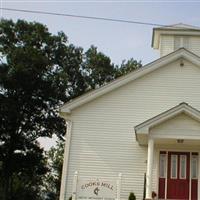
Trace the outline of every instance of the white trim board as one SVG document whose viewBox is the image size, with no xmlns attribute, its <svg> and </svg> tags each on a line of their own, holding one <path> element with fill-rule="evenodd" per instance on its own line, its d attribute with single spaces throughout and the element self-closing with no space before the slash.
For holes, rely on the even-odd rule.
<svg viewBox="0 0 200 200">
<path fill-rule="evenodd" d="M 183 113 L 196 120 L 200 122 L 200 111 L 194 108 L 188 104 L 184 102 L 182 102 L 182 103 L 152 118 L 147 120 L 136 126 L 135 126 L 134 130 L 135 129 L 136 140 L 140 143 L 142 144 L 142 143 L 146 142 L 147 138 L 147 137 L 149 134 L 150 129 L 172 118 L 182 113 Z M 175 137 L 164 135 L 163 139 L 171 138 L 172 139 L 177 138 Z M 197 138 L 193 138 L 189 136 L 181 139 L 199 139 Z"/>
</svg>

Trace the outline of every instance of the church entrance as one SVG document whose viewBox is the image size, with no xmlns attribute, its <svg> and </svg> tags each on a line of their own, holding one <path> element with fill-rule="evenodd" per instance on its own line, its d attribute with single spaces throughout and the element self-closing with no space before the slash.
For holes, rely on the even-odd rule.
<svg viewBox="0 0 200 200">
<path fill-rule="evenodd" d="M 176 199 L 193 200 L 197 200 L 198 178 L 198 153 L 182 152 L 175 152 L 170 151 L 168 152 L 160 152 L 159 175 L 159 198 L 162 199 Z"/>
</svg>

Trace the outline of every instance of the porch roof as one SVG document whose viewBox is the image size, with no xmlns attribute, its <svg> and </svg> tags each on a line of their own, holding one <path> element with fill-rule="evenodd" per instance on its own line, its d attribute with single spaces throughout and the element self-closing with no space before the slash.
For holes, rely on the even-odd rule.
<svg viewBox="0 0 200 200">
<path fill-rule="evenodd" d="M 185 114 L 190 117 L 200 122 L 200 111 L 194 108 L 188 104 L 184 102 L 183 102 L 178 105 L 158 115 L 143 122 L 134 127 L 135 131 L 136 139 L 139 143 L 144 145 L 148 143 L 148 140 L 150 129 L 157 126 L 162 123 L 180 114 Z"/>
</svg>

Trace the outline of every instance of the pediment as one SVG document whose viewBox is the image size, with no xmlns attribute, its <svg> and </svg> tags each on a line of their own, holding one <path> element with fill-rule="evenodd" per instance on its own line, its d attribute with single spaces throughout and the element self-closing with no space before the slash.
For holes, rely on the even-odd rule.
<svg viewBox="0 0 200 200">
<path fill-rule="evenodd" d="M 166 137 L 171 138 L 179 137 L 179 134 L 184 136 L 184 132 L 188 132 L 190 130 L 191 135 L 195 135 L 195 133 L 200 133 L 200 112 L 196 109 L 186 103 L 182 103 L 162 113 L 135 126 L 135 132 L 137 141 L 141 144 L 146 144 L 151 133 L 151 137 L 155 137 L 157 133 L 157 135 Z M 171 135 L 169 134 L 167 133 L 171 133 Z M 185 136 L 187 136 L 186 133 Z"/>
</svg>

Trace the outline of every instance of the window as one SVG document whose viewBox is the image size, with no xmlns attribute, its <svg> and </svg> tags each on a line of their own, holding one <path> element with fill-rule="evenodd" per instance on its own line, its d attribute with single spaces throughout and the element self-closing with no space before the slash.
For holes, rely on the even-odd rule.
<svg viewBox="0 0 200 200">
<path fill-rule="evenodd" d="M 171 177 L 172 179 L 176 179 L 177 177 L 177 155 L 171 155 Z"/>
<path fill-rule="evenodd" d="M 175 36 L 174 39 L 174 50 L 176 50 L 183 47 L 187 49 L 189 48 L 189 37 L 187 36 Z"/>
<path fill-rule="evenodd" d="M 191 178 L 193 179 L 197 179 L 198 177 L 198 156 L 196 155 L 192 155 L 191 160 Z"/>
<path fill-rule="evenodd" d="M 187 159 L 186 155 L 180 155 L 180 176 L 179 174 L 180 178 L 181 179 L 186 179 L 186 171 Z"/>
<path fill-rule="evenodd" d="M 165 178 L 166 176 L 166 154 L 160 154 L 159 170 L 159 177 L 161 178 Z"/>
<path fill-rule="evenodd" d="M 175 36 L 174 39 L 174 50 L 176 50 L 180 48 L 181 44 L 181 37 L 179 36 Z"/>
</svg>

